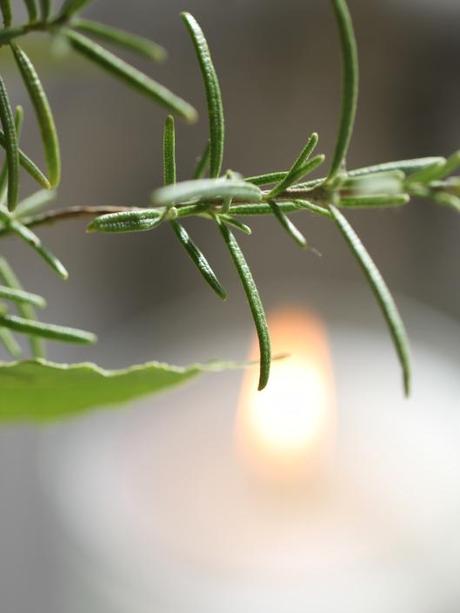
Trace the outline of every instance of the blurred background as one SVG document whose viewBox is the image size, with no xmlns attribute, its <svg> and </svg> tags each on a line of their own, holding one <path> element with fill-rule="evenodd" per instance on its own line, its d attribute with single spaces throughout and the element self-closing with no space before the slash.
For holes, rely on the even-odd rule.
<svg viewBox="0 0 460 613">
<path fill-rule="evenodd" d="M 320 0 L 229 0 L 225 2 L 169 0 L 97 0 L 85 11 L 87 16 L 149 37 L 168 48 L 168 62 L 158 67 L 126 57 L 199 108 L 201 121 L 191 127 L 177 123 L 178 178 L 188 178 L 208 136 L 201 76 L 179 14 L 184 8 L 195 15 L 205 30 L 222 86 L 227 128 L 225 166 L 249 175 L 288 167 L 312 130 L 320 132 L 320 151 L 331 154 L 335 139 L 340 97 L 340 62 L 336 27 L 328 1 Z M 193 220 L 188 227 L 232 292 L 231 300 L 222 306 L 208 292 L 167 226 L 150 233 L 119 237 L 84 235 L 84 223 L 72 222 L 40 230 L 40 234 L 62 259 L 72 275 L 68 283 L 59 282 L 17 239 L 2 240 L 2 252 L 10 258 L 26 288 L 49 297 L 46 319 L 96 331 L 100 338 L 99 346 L 91 350 L 51 348 L 51 357 L 58 359 L 103 359 L 105 366 L 123 366 L 136 357 L 136 337 L 129 348 L 112 342 L 121 329 L 147 312 L 152 313 L 152 339 L 157 328 L 177 343 L 175 322 L 165 319 L 169 303 L 181 303 L 186 310 L 190 293 L 201 292 L 206 309 L 223 317 L 235 309 L 248 319 L 235 276 L 217 231 L 208 223 Z M 460 146 L 460 80 L 458 76 L 460 6 L 456 0 L 389 0 L 378 2 L 350 0 L 360 50 L 361 84 L 358 119 L 348 161 L 348 167 L 427 155 L 446 155 Z M 161 183 L 161 135 L 164 111 L 80 58 L 52 53 L 46 37 L 37 35 L 27 44 L 48 91 L 60 132 L 64 174 L 56 206 L 83 204 L 146 204 L 150 191 Z M 55 552 L 60 536 L 40 489 L 36 458 L 42 432 L 31 426 L 1 428 L 0 438 L 0 597 L 4 613 L 58 613 L 52 588 L 59 571 Z M 460 319 L 460 283 L 458 276 L 460 219 L 451 211 L 418 200 L 402 210 L 353 213 L 350 217 L 392 288 Z M 360 273 L 332 225 L 305 215 L 298 218 L 298 224 L 322 256 L 299 251 L 271 218 L 253 221 L 254 236 L 240 240 L 261 289 L 291 276 L 305 284 L 360 281 Z M 14 102 L 26 107 L 25 148 L 34 159 L 41 159 L 41 149 L 27 96 L 2 48 L 0 61 Z M 150 358 L 185 361 L 181 352 L 171 355 L 153 341 Z M 13 1 L 17 16 L 22 15 L 22 2 Z M 273 290 L 267 301 L 277 302 Z M 214 357 L 221 357 L 217 342 Z"/>
</svg>

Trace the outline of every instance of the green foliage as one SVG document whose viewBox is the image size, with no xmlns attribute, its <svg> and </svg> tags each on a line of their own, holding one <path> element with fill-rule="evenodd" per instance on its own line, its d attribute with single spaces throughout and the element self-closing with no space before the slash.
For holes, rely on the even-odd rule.
<svg viewBox="0 0 460 613">
<path fill-rule="evenodd" d="M 407 335 L 393 297 L 370 255 L 340 209 L 376 209 L 406 205 L 413 197 L 422 197 L 460 213 L 460 177 L 452 176 L 460 167 L 460 151 L 447 158 L 434 156 L 378 164 L 349 170 L 345 162 L 354 127 L 357 105 L 359 75 L 357 45 L 346 0 L 330 0 L 338 27 L 342 57 L 342 96 L 336 143 L 328 175 L 311 178 L 312 173 L 326 160 L 323 154 L 313 154 L 318 144 L 318 135 L 313 132 L 289 168 L 246 177 L 232 170 L 223 171 L 225 121 L 220 85 L 203 30 L 192 15 L 182 12 L 182 19 L 190 36 L 202 75 L 206 95 L 209 130 L 206 144 L 190 180 L 177 182 L 174 114 L 192 122 L 198 117 L 194 107 L 93 39 L 158 62 L 166 58 L 164 49 L 150 40 L 79 16 L 90 0 L 65 0 L 55 14 L 50 0 L 25 0 L 29 22 L 15 26 L 10 1 L 0 0 L 4 26 L 0 31 L 0 44 L 11 48 L 33 106 L 44 145 L 47 177 L 18 145 L 23 113 L 19 107 L 14 111 L 4 82 L 0 79 L 0 145 L 6 152 L 0 175 L 0 237 L 13 234 L 33 248 L 60 277 L 67 278 L 67 271 L 31 228 L 39 225 L 89 215 L 88 232 L 113 234 L 153 230 L 167 222 L 199 273 L 219 298 L 226 298 L 226 291 L 205 256 L 184 227 L 183 220 L 194 216 L 217 227 L 239 275 L 256 328 L 260 347 L 259 390 L 268 384 L 271 358 L 270 339 L 262 301 L 249 265 L 230 227 L 249 235 L 252 230 L 241 218 L 271 214 L 299 247 L 307 247 L 306 239 L 290 218 L 290 214 L 308 213 L 335 224 L 362 269 L 386 320 L 402 369 L 405 394 L 410 392 L 411 372 Z M 169 111 L 163 134 L 163 165 L 164 185 L 153 190 L 150 203 L 133 206 L 72 207 L 54 211 L 43 211 L 53 197 L 60 178 L 59 142 L 50 104 L 34 65 L 16 41 L 34 30 L 62 35 L 77 53 Z M 93 365 L 58 366 L 38 360 L 0 366 L 0 419 L 53 419 L 104 404 L 113 404 L 162 389 L 196 375 L 202 367 L 183 369 L 153 363 L 114 373 L 104 371 Z M 45 307 L 44 298 L 23 289 L 7 261 L 0 257 L 0 342 L 14 358 L 22 351 L 13 333 L 25 334 L 29 339 L 34 358 L 44 357 L 43 339 L 87 343 L 96 340 L 92 333 L 38 321 L 35 309 Z M 19 202 L 20 167 L 43 188 Z M 15 305 L 18 315 L 9 311 Z"/>
</svg>

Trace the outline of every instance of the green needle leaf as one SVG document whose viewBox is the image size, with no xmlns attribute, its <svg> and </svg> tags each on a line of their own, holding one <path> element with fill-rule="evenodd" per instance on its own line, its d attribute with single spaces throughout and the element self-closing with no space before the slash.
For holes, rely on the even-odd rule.
<svg viewBox="0 0 460 613">
<path fill-rule="evenodd" d="M 8 174 L 8 159 L 6 159 L 4 164 L 0 173 L 0 205 L 4 206 L 7 192 Z M 17 106 L 15 112 L 15 120 L 16 138 L 19 146 L 20 134 L 21 134 L 24 116 L 24 112 L 22 106 Z M 19 149 L 18 151 L 18 162 L 19 160 Z"/>
<path fill-rule="evenodd" d="M 342 95 L 341 114 L 337 139 L 332 163 L 327 180 L 332 181 L 340 171 L 345 161 L 353 130 L 357 106 L 359 79 L 359 71 L 357 47 L 351 17 L 345 0 L 332 0 L 333 7 L 339 30 L 342 53 L 343 70 L 342 85 Z"/>
<path fill-rule="evenodd" d="M 0 277 L 7 286 L 13 289 L 21 290 L 23 289 L 19 280 L 12 269 L 4 258 L 0 258 Z M 29 339 L 32 355 L 37 358 L 44 357 L 45 351 L 43 341 L 35 336 L 30 336 Z M 32 305 L 25 303 L 18 303 L 18 310 L 22 317 L 28 320 L 36 320 L 37 316 L 34 308 Z"/>
<path fill-rule="evenodd" d="M 24 51 L 18 45 L 11 45 L 15 59 L 32 102 L 40 129 L 42 141 L 44 146 L 46 162 L 50 185 L 55 188 L 60 182 L 61 169 L 60 150 L 56 127 L 49 102 L 40 80 L 34 66 Z"/>
<path fill-rule="evenodd" d="M 37 21 L 38 16 L 38 12 L 35 0 L 24 0 L 28 14 L 30 23 Z"/>
<path fill-rule="evenodd" d="M 289 170 L 284 178 L 282 178 L 278 184 L 273 189 L 271 193 L 273 197 L 283 191 L 298 179 L 293 176 L 298 176 L 297 170 L 302 167 L 313 151 L 316 148 L 319 138 L 317 133 L 312 133 L 308 139 L 306 144 Z"/>
<path fill-rule="evenodd" d="M 4 422 L 21 421 L 31 421 L 36 422 L 62 419 L 81 414 L 95 407 L 111 407 L 150 394 L 156 394 L 186 382 L 201 373 L 209 370 L 208 366 L 194 365 L 187 367 L 178 367 L 156 362 L 133 366 L 124 370 L 107 371 L 91 363 L 66 365 L 39 360 L 0 364 L 0 420 Z"/>
<path fill-rule="evenodd" d="M 144 210 L 139 209 L 130 211 L 106 214 L 95 218 L 87 227 L 87 232 L 121 233 L 147 231 L 151 230 L 158 226 L 162 219 L 162 215 L 159 210 L 146 209 Z"/>
<path fill-rule="evenodd" d="M 0 341 L 8 352 L 13 358 L 17 358 L 21 355 L 22 351 L 20 346 L 12 334 L 8 329 L 4 328 L 0 328 Z"/>
<path fill-rule="evenodd" d="M 83 9 L 85 5 L 89 4 L 93 0 L 65 0 L 65 1 L 59 13 L 59 18 L 67 19 L 71 17 L 78 12 Z"/>
<path fill-rule="evenodd" d="M 312 172 L 322 164 L 325 159 L 325 155 L 317 155 L 310 160 L 303 164 L 297 166 L 295 163 L 295 167 L 291 168 L 287 176 L 278 183 L 268 194 L 267 198 L 271 199 L 275 198 L 285 191 L 294 183 L 306 175 Z"/>
<path fill-rule="evenodd" d="M 50 189 L 51 187 L 50 183 L 47 178 L 31 159 L 19 148 L 19 163 L 40 185 L 46 189 Z M 7 138 L 4 133 L 0 132 L 0 146 L 7 150 Z"/>
<path fill-rule="evenodd" d="M 187 12 L 183 12 L 181 16 L 191 36 L 198 59 L 204 82 L 207 100 L 209 121 L 210 149 L 210 177 L 217 177 L 220 175 L 222 166 L 224 149 L 224 116 L 222 100 L 218 78 L 211 57 L 209 48 L 201 27 L 193 16 Z"/>
<path fill-rule="evenodd" d="M 176 221 L 171 221 L 171 225 L 179 241 L 183 246 L 198 269 L 204 279 L 217 295 L 221 298 L 225 300 L 228 295 L 216 276 L 205 256 L 192 240 L 184 227 Z"/>
<path fill-rule="evenodd" d="M 191 105 L 174 94 L 169 90 L 123 60 L 81 34 L 70 30 L 63 30 L 66 36 L 75 50 L 111 74 L 166 108 L 182 117 L 189 122 L 194 122 L 197 118 L 197 112 Z"/>
<path fill-rule="evenodd" d="M 252 202 L 260 202 L 262 198 L 262 193 L 258 187 L 238 179 L 216 178 L 218 179 L 202 179 L 180 182 L 173 185 L 169 185 L 155 190 L 152 195 L 152 203 L 157 206 L 167 206 L 181 203 L 193 200 L 205 200 L 220 199 L 224 200 L 228 198 Z"/>
<path fill-rule="evenodd" d="M 174 118 L 170 115 L 166 118 L 163 135 L 163 164 L 164 184 L 168 185 L 176 183 L 176 170 L 175 147 L 175 129 Z"/>
<path fill-rule="evenodd" d="M 63 279 L 68 279 L 68 273 L 64 266 L 57 257 L 44 246 L 40 238 L 26 226 L 16 220 L 12 219 L 9 223 L 10 229 L 19 236 L 40 255 L 49 266 Z"/>
<path fill-rule="evenodd" d="M 339 229 L 366 276 L 380 306 L 390 331 L 397 354 L 402 368 L 404 388 L 407 397 L 410 393 L 411 373 L 409 345 L 405 328 L 393 298 L 385 282 L 373 261 L 359 238 L 349 223 L 339 210 L 331 205 L 330 210 Z"/>
<path fill-rule="evenodd" d="M 41 296 L 19 289 L 12 288 L 8 287 L 0 286 L 0 298 L 6 299 L 18 303 L 25 303 L 30 304 L 39 308 L 44 308 L 46 305 L 46 301 Z"/>
<path fill-rule="evenodd" d="M 274 183 L 278 183 L 287 177 L 289 171 L 277 171 L 273 172 L 249 177 L 245 178 L 245 182 L 251 183 L 258 186 L 264 186 L 269 185 Z"/>
<path fill-rule="evenodd" d="M 51 13 L 51 4 L 52 4 L 51 0 L 39 0 L 40 10 L 41 16 L 41 20 L 44 22 L 48 21 L 49 18 Z"/>
<path fill-rule="evenodd" d="M 4 27 L 7 28 L 11 25 L 12 19 L 12 14 L 10 0 L 0 0 L 0 9 L 2 13 Z"/>
<path fill-rule="evenodd" d="M 280 208 L 277 203 L 273 201 L 268 201 L 273 211 L 276 218 L 282 226 L 293 239 L 297 244 L 303 248 L 307 248 L 307 240 L 303 235 L 298 229 L 284 213 Z"/>
<path fill-rule="evenodd" d="M 18 205 L 15 215 L 16 218 L 21 219 L 39 211 L 46 205 L 56 197 L 56 191 L 43 189 L 36 192 L 21 201 Z"/>
<path fill-rule="evenodd" d="M 225 224 L 229 225 L 239 230 L 247 235 L 252 235 L 252 230 L 248 225 L 243 223 L 236 219 L 228 215 L 220 214 L 219 216 L 221 220 L 225 222 Z"/>
<path fill-rule="evenodd" d="M 367 207 L 371 208 L 378 207 L 388 207 L 401 206 L 406 204 L 410 201 L 410 197 L 406 194 L 384 194 L 380 195 L 376 194 L 376 195 L 341 197 L 339 201 L 338 206 L 350 208 L 363 208 Z"/>
<path fill-rule="evenodd" d="M 424 157 L 426 158 L 421 158 L 397 161 L 384 163 L 360 168 L 346 172 L 349 177 L 357 177 L 362 175 L 366 175 L 396 171 L 402 171 L 405 175 L 409 175 L 414 172 L 424 169 L 434 164 L 446 162 L 446 159 L 442 157 Z"/>
<path fill-rule="evenodd" d="M 92 35 L 98 39 L 119 46 L 128 50 L 133 51 L 143 56 L 158 62 L 163 61 L 167 55 L 165 49 L 150 40 L 101 23 L 85 19 L 74 19 L 72 22 L 72 28 L 85 33 Z"/>
<path fill-rule="evenodd" d="M 210 153 L 210 146 L 208 141 L 202 155 L 198 158 L 196 166 L 192 176 L 194 180 L 195 179 L 199 179 L 205 176 L 207 170 L 209 165 Z"/>
<path fill-rule="evenodd" d="M 19 153 L 18 142 L 13 112 L 10 104 L 8 94 L 3 80 L 0 76 L 0 119 L 4 132 L 4 140 L 7 159 L 7 173 L 8 191 L 7 195 L 8 209 L 11 211 L 15 209 L 18 200 L 19 186 Z"/>
<path fill-rule="evenodd" d="M 233 234 L 224 223 L 219 223 L 220 230 L 227 246 L 244 288 L 256 328 L 259 342 L 260 354 L 260 373 L 258 389 L 261 390 L 265 388 L 269 378 L 271 359 L 271 350 L 269 333 L 265 314 L 262 302 L 256 285 L 249 267 L 243 254 Z"/>
<path fill-rule="evenodd" d="M 55 325 L 27 319 L 12 315 L 2 315 L 0 318 L 0 325 L 20 333 L 36 336 L 52 340 L 78 344 L 92 344 L 96 342 L 97 338 L 94 334 L 89 332 L 64 326 Z"/>
</svg>

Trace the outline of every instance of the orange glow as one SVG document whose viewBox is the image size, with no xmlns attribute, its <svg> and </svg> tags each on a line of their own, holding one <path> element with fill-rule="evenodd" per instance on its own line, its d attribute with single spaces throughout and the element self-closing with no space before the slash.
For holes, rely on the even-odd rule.
<svg viewBox="0 0 460 613">
<path fill-rule="evenodd" d="M 319 477 L 323 472 L 332 453 L 335 434 L 334 393 L 333 378 L 325 329 L 321 322 L 312 315 L 295 309 L 286 309 L 273 313 L 269 320 L 273 354 L 289 354 L 289 357 L 273 362 L 270 380 L 266 390 L 257 392 L 257 369 L 250 369 L 244 377 L 238 410 L 236 426 L 236 438 L 238 451 L 241 459 L 259 478 L 283 484 Z M 257 357 L 257 343 L 255 341 L 250 358 Z"/>
</svg>

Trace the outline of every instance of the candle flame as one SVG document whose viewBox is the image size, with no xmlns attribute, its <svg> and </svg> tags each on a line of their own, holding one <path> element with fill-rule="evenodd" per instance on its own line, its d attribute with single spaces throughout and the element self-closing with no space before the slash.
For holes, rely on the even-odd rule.
<svg viewBox="0 0 460 613">
<path fill-rule="evenodd" d="M 243 462 L 264 479 L 284 483 L 319 475 L 331 454 L 335 428 L 333 392 L 333 380 L 328 347 L 324 327 L 317 318 L 299 310 L 285 309 L 268 317 L 274 355 L 288 353 L 288 357 L 273 362 L 270 380 L 266 390 L 257 392 L 257 373 L 251 368 L 244 377 L 236 423 L 236 437 L 238 450 Z M 255 354 L 256 346 L 251 352 L 251 357 Z"/>
</svg>

